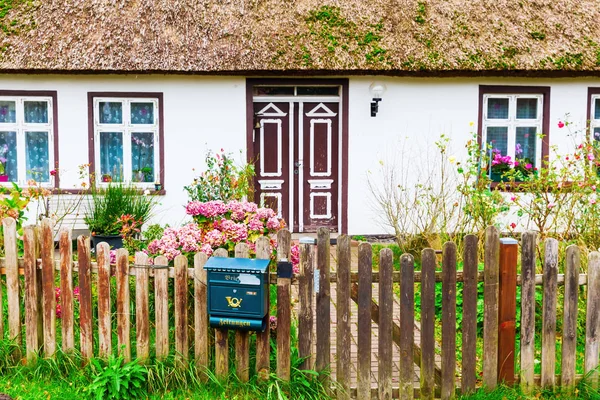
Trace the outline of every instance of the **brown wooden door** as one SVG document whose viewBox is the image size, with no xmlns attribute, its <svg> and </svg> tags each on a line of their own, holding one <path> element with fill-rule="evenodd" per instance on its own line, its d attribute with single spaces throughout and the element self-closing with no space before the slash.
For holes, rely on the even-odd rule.
<svg viewBox="0 0 600 400">
<path fill-rule="evenodd" d="M 319 227 L 328 227 L 333 231 L 338 231 L 339 153 L 339 103 L 333 102 L 299 101 L 273 102 L 255 101 L 253 107 L 255 115 L 253 137 L 256 175 L 255 184 L 257 201 L 276 210 L 294 232 L 313 232 Z"/>
<path fill-rule="evenodd" d="M 260 205 L 269 207 L 276 211 L 280 217 L 286 221 L 290 221 L 290 209 L 289 205 L 290 183 L 289 153 L 290 145 L 290 117 L 289 113 L 290 104 L 286 102 L 271 102 L 269 103 L 254 103 L 254 112 L 257 117 L 257 125 L 254 129 L 254 152 L 257 156 L 255 160 L 255 199 Z"/>
<path fill-rule="evenodd" d="M 301 165 L 302 172 L 299 176 L 301 189 L 302 204 L 299 209 L 302 210 L 303 215 L 300 221 L 302 225 L 301 231 L 309 232 L 314 231 L 319 227 L 328 227 L 333 230 L 337 230 L 338 224 L 338 156 L 339 140 L 338 103 L 329 103 L 305 102 L 303 106 L 302 127 L 301 132 L 303 141 L 299 147 L 302 151 L 303 157 Z"/>
</svg>

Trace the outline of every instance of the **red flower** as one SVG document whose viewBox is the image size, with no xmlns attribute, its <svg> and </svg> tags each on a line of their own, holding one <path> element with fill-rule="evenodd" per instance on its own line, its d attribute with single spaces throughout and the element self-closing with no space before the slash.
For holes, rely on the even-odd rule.
<svg viewBox="0 0 600 400">
<path fill-rule="evenodd" d="M 510 224 L 510 227 L 513 229 L 515 229 L 517 225 L 516 226 L 516 222 L 515 224 L 514 222 Z"/>
<path fill-rule="evenodd" d="M 50 171 L 50 175 L 52 176 L 56 176 L 57 172 L 56 169 L 54 169 Z"/>
<path fill-rule="evenodd" d="M 558 127 L 561 128 L 562 128 L 566 125 L 561 121 L 558 122 Z"/>
</svg>

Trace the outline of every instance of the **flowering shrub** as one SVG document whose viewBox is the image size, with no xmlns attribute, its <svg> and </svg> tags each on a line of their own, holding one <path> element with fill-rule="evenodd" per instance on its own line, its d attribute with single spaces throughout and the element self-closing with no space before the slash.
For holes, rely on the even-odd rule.
<svg viewBox="0 0 600 400">
<path fill-rule="evenodd" d="M 161 238 L 152 241 L 148 246 L 147 252 L 151 256 L 165 255 L 170 261 L 179 255 L 184 255 L 191 259 L 196 252 L 203 252 L 209 256 L 218 248 L 225 248 L 231 255 L 237 243 L 247 243 L 252 257 L 256 252 L 256 240 L 262 236 L 272 236 L 285 226 L 285 222 L 277 217 L 274 211 L 268 208 L 259 208 L 255 203 L 244 201 L 233 200 L 226 203 L 219 200 L 206 202 L 192 201 L 186 207 L 186 213 L 192 217 L 194 221 L 180 228 L 170 228 L 165 229 Z M 297 268 L 300 256 L 296 245 L 292 249 L 292 261 Z M 270 243 L 272 254 L 276 248 L 276 240 L 271 238 Z"/>
<path fill-rule="evenodd" d="M 195 177 L 190 185 L 184 187 L 191 201 L 206 202 L 217 200 L 226 201 L 235 200 L 240 200 L 249 197 L 251 190 L 252 178 L 254 175 L 254 168 L 252 164 L 246 164 L 240 167 L 236 166 L 233 161 L 231 154 L 226 154 L 222 148 L 220 152 L 213 154 L 212 151 L 207 152 L 205 160 L 208 169 Z"/>
</svg>

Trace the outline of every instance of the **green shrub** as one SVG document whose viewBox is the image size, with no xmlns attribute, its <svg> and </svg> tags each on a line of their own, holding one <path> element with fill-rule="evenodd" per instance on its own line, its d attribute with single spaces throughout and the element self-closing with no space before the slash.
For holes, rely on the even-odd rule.
<svg viewBox="0 0 600 400">
<path fill-rule="evenodd" d="M 113 399 L 117 400 L 143 398 L 146 396 L 146 389 L 145 384 L 148 371 L 142 366 L 135 361 L 128 363 L 124 363 L 123 357 L 117 357 L 111 356 L 108 361 L 106 367 L 102 366 L 99 360 L 93 359 L 92 364 L 99 372 L 88 389 L 97 400 Z"/>
<path fill-rule="evenodd" d="M 130 185 L 118 184 L 110 184 L 105 188 L 93 188 L 89 199 L 88 210 L 84 220 L 93 234 L 104 235 L 115 235 L 120 233 L 123 224 L 120 220 L 122 216 L 130 216 L 141 225 L 149 219 L 157 202 L 155 197 L 141 193 L 139 188 Z"/>
</svg>

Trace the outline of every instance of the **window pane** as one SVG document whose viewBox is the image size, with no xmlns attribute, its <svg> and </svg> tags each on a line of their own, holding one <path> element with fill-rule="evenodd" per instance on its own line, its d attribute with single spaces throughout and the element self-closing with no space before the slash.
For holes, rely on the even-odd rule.
<svg viewBox="0 0 600 400">
<path fill-rule="evenodd" d="M 503 98 L 488 98 L 488 102 L 487 119 L 508 119 L 509 107 L 509 99 Z"/>
<path fill-rule="evenodd" d="M 24 101 L 24 109 L 25 123 L 48 123 L 48 103 L 45 101 Z"/>
<path fill-rule="evenodd" d="M 144 103 L 131 103 L 131 124 L 154 124 L 154 104 L 150 102 Z"/>
<path fill-rule="evenodd" d="M 254 87 L 253 90 L 253 94 L 256 95 L 294 95 L 294 87 L 262 87 L 258 86 L 260 87 Z"/>
<path fill-rule="evenodd" d="M 332 95 L 337 96 L 339 93 L 339 87 L 297 87 L 297 95 Z"/>
<path fill-rule="evenodd" d="M 123 132 L 100 132 L 100 165 L 101 181 L 105 182 L 116 181 L 122 181 L 123 161 Z"/>
<path fill-rule="evenodd" d="M 0 132 L 0 162 L 2 165 L 0 168 L 0 175 L 8 175 L 8 181 L 18 181 L 17 168 L 17 151 L 16 132 Z"/>
<path fill-rule="evenodd" d="M 132 154 L 132 180 L 138 182 L 154 182 L 154 134 L 150 132 L 137 132 L 132 134 L 131 142 Z"/>
<path fill-rule="evenodd" d="M 16 123 L 16 105 L 14 101 L 0 101 L 0 123 Z"/>
<path fill-rule="evenodd" d="M 529 163 L 535 166 L 536 155 L 537 131 L 537 127 L 516 127 L 516 134 L 515 157 L 527 163 Z"/>
<path fill-rule="evenodd" d="M 100 124 L 122 124 L 122 102 L 99 102 L 99 108 Z"/>
<path fill-rule="evenodd" d="M 508 145 L 508 127 L 487 127 L 487 143 L 490 144 L 495 153 L 499 151 L 501 155 L 507 155 Z"/>
<path fill-rule="evenodd" d="M 517 119 L 537 119 L 537 111 L 538 99 L 517 99 L 517 108 L 516 115 Z"/>
<path fill-rule="evenodd" d="M 48 132 L 26 132 L 26 176 L 27 180 L 33 179 L 39 182 L 49 182 L 49 151 Z"/>
<path fill-rule="evenodd" d="M 600 119 L 600 99 L 595 99 L 594 114 L 594 119 Z"/>
</svg>

